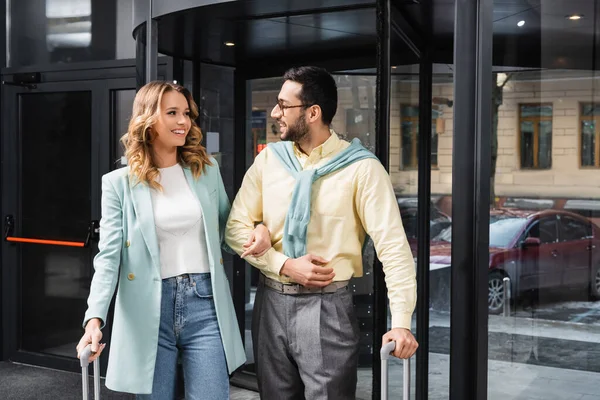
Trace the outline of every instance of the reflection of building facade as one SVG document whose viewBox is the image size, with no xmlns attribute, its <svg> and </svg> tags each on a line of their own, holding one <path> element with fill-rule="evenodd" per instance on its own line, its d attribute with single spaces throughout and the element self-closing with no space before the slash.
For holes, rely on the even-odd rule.
<svg viewBox="0 0 600 400">
<path fill-rule="evenodd" d="M 495 187 L 497 196 L 545 198 L 596 198 L 600 196 L 600 176 L 598 172 L 598 150 L 597 111 L 589 110 L 591 104 L 599 99 L 594 90 L 597 81 L 589 77 L 577 78 L 546 79 L 541 81 L 520 81 L 517 74 L 516 79 L 508 82 L 504 88 L 503 99 L 498 115 L 498 152 Z M 452 141 L 452 108 L 446 108 L 443 117 L 446 121 L 444 132 L 438 132 L 439 156 L 438 168 L 432 171 L 432 194 L 451 195 Z M 391 163 L 390 172 L 399 188 L 407 188 L 408 193 L 416 193 L 416 173 L 394 168 Z M 434 93 L 452 99 L 452 85 L 434 85 Z M 546 105 L 544 112 L 534 111 L 535 116 L 522 114 L 528 105 Z M 398 134 L 392 128 L 392 139 Z M 533 124 L 539 124 L 534 129 Z"/>
<path fill-rule="evenodd" d="M 599 106 L 593 103 L 600 101 L 600 96 L 595 94 L 596 80 L 587 76 L 581 77 L 574 76 L 560 77 L 560 72 L 555 72 L 552 77 L 539 81 L 522 80 L 517 72 L 504 88 L 502 102 L 498 114 L 498 155 L 496 169 L 496 195 L 502 197 L 589 199 L 600 197 L 600 150 L 600 115 Z M 390 126 L 390 173 L 397 193 L 402 196 L 417 194 L 418 83 L 407 83 L 399 81 L 393 81 Z M 434 104 L 432 127 L 432 164 L 432 193 L 439 196 L 452 195 L 452 106 Z M 374 120 L 352 118 L 356 112 L 372 110 L 375 83 L 373 76 L 362 76 L 355 80 L 357 87 L 341 87 L 339 92 L 340 100 L 337 114 L 332 125 L 339 134 L 354 137 L 353 131 L 367 132 L 374 129 Z M 267 115 L 272 108 L 277 91 L 253 91 L 252 105 L 256 109 L 267 110 Z M 451 101 L 454 97 L 452 83 L 433 85 L 433 96 Z M 269 141 L 279 140 L 277 134 L 267 135 Z M 339 76 L 337 80 L 347 80 L 348 76 Z M 269 125 L 275 122 L 269 119 Z"/>
</svg>

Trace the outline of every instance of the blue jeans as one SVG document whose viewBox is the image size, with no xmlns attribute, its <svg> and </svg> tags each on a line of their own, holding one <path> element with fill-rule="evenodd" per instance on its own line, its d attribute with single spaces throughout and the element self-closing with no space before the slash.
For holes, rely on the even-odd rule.
<svg viewBox="0 0 600 400">
<path fill-rule="evenodd" d="M 177 363 L 180 356 L 183 369 L 186 400 L 225 400 L 229 399 L 229 377 L 213 299 L 210 272 L 200 274 L 187 274 L 162 280 L 161 314 L 156 364 L 154 373 L 153 392 L 149 395 L 136 395 L 139 400 L 175 400 Z"/>
</svg>

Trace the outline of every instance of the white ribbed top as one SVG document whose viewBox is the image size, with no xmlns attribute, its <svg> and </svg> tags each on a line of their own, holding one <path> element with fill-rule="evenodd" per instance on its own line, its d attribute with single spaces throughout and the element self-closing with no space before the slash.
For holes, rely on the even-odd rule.
<svg viewBox="0 0 600 400">
<path fill-rule="evenodd" d="M 151 190 L 154 218 L 160 254 L 161 272 L 162 279 L 189 273 L 202 273 L 210 271 L 202 211 L 199 200 L 189 186 L 181 166 L 177 164 L 167 168 L 159 168 L 160 174 L 157 180 L 163 188 L 162 192 Z"/>
</svg>

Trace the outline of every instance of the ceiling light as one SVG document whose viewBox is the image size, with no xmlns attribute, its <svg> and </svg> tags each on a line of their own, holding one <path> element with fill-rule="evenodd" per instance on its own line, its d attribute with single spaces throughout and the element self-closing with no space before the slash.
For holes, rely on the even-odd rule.
<svg viewBox="0 0 600 400">
<path fill-rule="evenodd" d="M 574 15 L 570 15 L 566 16 L 567 19 L 572 20 L 579 20 L 583 18 L 583 15 L 577 14 L 572 14 Z"/>
<path fill-rule="evenodd" d="M 229 47 L 231 47 L 235 46 L 235 43 L 231 42 L 225 42 L 224 44 Z"/>
<path fill-rule="evenodd" d="M 393 66 L 390 68 L 394 69 L 397 69 L 397 66 Z"/>
<path fill-rule="evenodd" d="M 518 22 L 517 25 L 519 27 L 521 27 L 525 25 L 525 21 L 523 20 L 522 20 Z"/>
</svg>

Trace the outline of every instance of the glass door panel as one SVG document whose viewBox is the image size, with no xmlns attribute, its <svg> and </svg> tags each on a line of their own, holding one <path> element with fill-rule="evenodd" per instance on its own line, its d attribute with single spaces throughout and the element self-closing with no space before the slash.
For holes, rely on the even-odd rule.
<svg viewBox="0 0 600 400">
<path fill-rule="evenodd" d="M 15 224 L 24 238 L 45 239 L 84 243 L 86 238 L 91 219 L 91 168 L 90 161 L 92 118 L 92 91 L 79 92 L 31 93 L 19 95 L 21 212 Z M 32 243 L 24 243 L 20 245 L 22 306 L 21 313 L 21 350 L 72 356 L 74 347 L 81 335 L 81 317 L 85 311 L 87 294 L 89 289 L 92 249 L 58 245 L 43 245 Z"/>
</svg>

